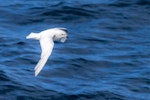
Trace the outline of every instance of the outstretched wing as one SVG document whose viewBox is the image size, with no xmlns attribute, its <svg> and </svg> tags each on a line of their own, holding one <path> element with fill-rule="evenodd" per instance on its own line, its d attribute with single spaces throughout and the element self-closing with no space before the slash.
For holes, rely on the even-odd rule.
<svg viewBox="0 0 150 100">
<path fill-rule="evenodd" d="M 34 69 L 35 71 L 35 76 L 37 76 L 40 72 L 46 63 L 49 57 L 50 56 L 53 49 L 54 44 L 53 40 L 52 40 L 47 37 L 43 38 L 40 39 L 41 50 L 42 48 L 41 57 L 38 63 Z"/>
</svg>

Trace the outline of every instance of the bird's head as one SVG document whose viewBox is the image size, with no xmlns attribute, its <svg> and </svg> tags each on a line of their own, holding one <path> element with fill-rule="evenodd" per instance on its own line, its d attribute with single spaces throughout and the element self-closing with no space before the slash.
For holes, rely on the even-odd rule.
<svg viewBox="0 0 150 100">
<path fill-rule="evenodd" d="M 65 42 L 68 37 L 68 33 L 67 29 L 63 28 L 55 28 L 55 33 L 53 39 L 55 41 Z"/>
</svg>

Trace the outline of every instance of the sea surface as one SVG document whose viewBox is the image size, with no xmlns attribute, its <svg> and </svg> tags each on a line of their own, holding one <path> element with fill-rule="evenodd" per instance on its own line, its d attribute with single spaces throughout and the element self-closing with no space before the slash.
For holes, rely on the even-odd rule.
<svg viewBox="0 0 150 100">
<path fill-rule="evenodd" d="M 0 0 L 0 100 L 150 100 L 150 0 Z M 49 28 L 53 28 L 56 27 L 64 27 L 68 29 L 69 39 L 64 43 L 55 43 L 55 45 L 52 54 L 47 63 L 41 72 L 37 77 L 34 77 L 34 68 L 40 58 L 41 51 L 39 41 L 33 40 L 27 40 L 25 37 L 32 32 L 39 32 Z"/>
</svg>

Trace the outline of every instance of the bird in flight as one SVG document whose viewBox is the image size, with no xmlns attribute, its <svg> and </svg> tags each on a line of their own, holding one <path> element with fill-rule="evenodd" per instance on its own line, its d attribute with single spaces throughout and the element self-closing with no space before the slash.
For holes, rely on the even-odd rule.
<svg viewBox="0 0 150 100">
<path fill-rule="evenodd" d="M 68 36 L 68 32 L 66 28 L 52 28 L 50 29 L 49 29 L 42 31 L 39 33 L 35 33 L 31 32 L 26 38 L 27 39 L 32 39 L 39 40 L 42 52 L 41 53 L 41 57 L 39 61 L 35 67 L 34 69 L 35 71 L 35 76 L 37 76 L 40 72 L 46 63 L 48 59 L 52 52 L 54 45 L 54 41 L 59 41 L 63 43 L 65 42 Z"/>
</svg>

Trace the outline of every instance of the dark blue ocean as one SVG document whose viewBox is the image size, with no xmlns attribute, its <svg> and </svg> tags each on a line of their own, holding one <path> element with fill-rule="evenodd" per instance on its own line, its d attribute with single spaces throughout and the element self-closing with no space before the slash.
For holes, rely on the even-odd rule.
<svg viewBox="0 0 150 100">
<path fill-rule="evenodd" d="M 0 0 L 0 100 L 150 100 L 150 0 Z M 33 40 L 27 40 L 25 37 L 32 32 L 39 32 L 49 28 L 53 28 L 56 27 L 64 27 L 68 29 L 69 39 L 64 43 L 55 43 L 55 45 L 52 54 L 47 63 L 41 72 L 37 77 L 34 77 L 34 68 L 40 58 L 41 51 L 39 41 Z"/>
</svg>

